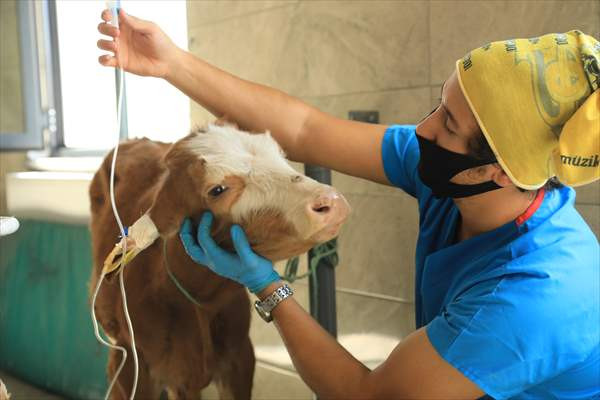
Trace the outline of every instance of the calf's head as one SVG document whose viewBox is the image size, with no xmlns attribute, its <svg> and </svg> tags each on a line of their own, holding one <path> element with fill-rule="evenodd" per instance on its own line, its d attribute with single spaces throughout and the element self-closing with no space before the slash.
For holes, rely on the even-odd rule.
<svg viewBox="0 0 600 400">
<path fill-rule="evenodd" d="M 344 197 L 331 186 L 322 184 L 297 172 L 288 164 L 281 149 L 269 134 L 250 134 L 229 126 L 208 125 L 205 129 L 193 133 L 175 143 L 163 158 L 168 169 L 148 215 L 162 237 L 171 236 L 177 233 L 184 217 L 189 216 L 196 220 L 206 209 L 214 213 L 216 222 L 212 232 L 216 241 L 226 248 L 230 248 L 229 227 L 233 224 L 242 225 L 254 250 L 261 255 L 274 261 L 284 259 L 302 253 L 318 243 L 326 241 L 336 236 L 350 209 Z"/>
</svg>

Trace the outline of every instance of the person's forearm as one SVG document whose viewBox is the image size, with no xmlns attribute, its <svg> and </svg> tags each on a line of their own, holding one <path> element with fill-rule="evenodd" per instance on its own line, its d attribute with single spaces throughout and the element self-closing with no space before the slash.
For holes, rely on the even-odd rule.
<svg viewBox="0 0 600 400">
<path fill-rule="evenodd" d="M 298 154 L 299 147 L 297 143 L 302 128 L 311 111 L 312 107 L 295 98 L 277 90 L 236 77 L 207 63 L 190 53 L 180 49 L 172 60 L 166 80 L 217 117 L 225 117 L 236 123 L 245 130 L 256 132 L 262 132 L 269 130 L 291 159 L 298 160 Z"/>
<path fill-rule="evenodd" d="M 295 367 L 305 383 L 316 393 L 319 398 L 328 399 L 337 399 L 368 398 L 369 388 L 365 386 L 370 370 L 356 359 L 348 352 L 305 311 L 292 297 L 281 302 L 272 312 L 272 316 Z M 274 283 L 259 293 L 261 299 L 273 292 L 282 283 Z"/>
</svg>

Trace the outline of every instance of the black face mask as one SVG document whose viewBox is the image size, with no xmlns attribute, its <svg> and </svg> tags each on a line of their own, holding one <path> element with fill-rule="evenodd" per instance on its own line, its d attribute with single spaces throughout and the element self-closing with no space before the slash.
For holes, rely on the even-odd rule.
<svg viewBox="0 0 600 400">
<path fill-rule="evenodd" d="M 417 134 L 420 151 L 420 160 L 418 166 L 418 172 L 422 182 L 432 190 L 433 195 L 437 198 L 447 197 L 456 198 L 466 197 L 502 188 L 493 181 L 489 181 L 477 184 L 470 185 L 458 184 L 450 182 L 450 179 L 460 172 L 472 168 L 497 162 L 496 159 L 479 160 L 472 157 L 447 150 L 422 137 Z"/>
</svg>

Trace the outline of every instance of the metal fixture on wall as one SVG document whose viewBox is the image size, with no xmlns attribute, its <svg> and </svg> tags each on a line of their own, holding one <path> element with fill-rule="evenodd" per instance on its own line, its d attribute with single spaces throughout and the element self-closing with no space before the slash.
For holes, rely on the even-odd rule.
<svg viewBox="0 0 600 400">
<path fill-rule="evenodd" d="M 318 260 L 315 270 L 312 273 L 317 275 L 313 279 L 309 279 L 309 287 L 310 309 L 311 314 L 318 321 L 321 326 L 329 332 L 332 336 L 337 337 L 336 301 L 335 282 L 335 265 L 331 262 L 329 257 L 323 257 Z M 319 182 L 330 185 L 331 183 L 331 171 L 326 168 L 309 165 L 305 165 L 305 174 Z M 312 265 L 313 260 L 316 256 L 314 248 L 308 251 L 308 266 Z"/>
<path fill-rule="evenodd" d="M 317 320 L 332 336 L 337 337 L 336 295 L 335 286 L 335 257 L 322 257 L 317 261 L 318 263 L 315 269 L 316 279 L 309 279 L 310 312 Z M 305 174 L 321 183 L 327 184 L 331 185 L 331 171 L 326 168 L 309 165 L 305 165 Z M 370 110 L 368 111 L 349 111 L 349 119 L 371 123 L 379 123 L 379 112 Z M 308 266 L 312 265 L 313 260 L 318 256 L 315 253 L 315 249 L 311 249 L 308 254 Z"/>
<path fill-rule="evenodd" d="M 357 110 L 355 111 L 349 111 L 348 119 L 353 120 L 370 123 L 379 124 L 379 112 L 371 110 Z"/>
</svg>

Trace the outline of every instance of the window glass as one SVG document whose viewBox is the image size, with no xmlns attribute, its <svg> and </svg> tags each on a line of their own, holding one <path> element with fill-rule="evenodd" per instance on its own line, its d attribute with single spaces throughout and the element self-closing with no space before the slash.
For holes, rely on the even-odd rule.
<svg viewBox="0 0 600 400">
<path fill-rule="evenodd" d="M 127 113 L 129 134 L 130 137 L 140 137 L 145 136 L 152 139 L 171 142 L 188 134 L 190 127 L 190 100 L 177 89 L 162 79 L 144 77 L 128 74 L 126 78 Z M 152 21 L 158 24 L 161 28 L 174 42 L 177 46 L 187 50 L 187 25 L 186 2 L 182 0 L 154 1 L 142 1 L 134 0 L 121 3 L 124 9 L 129 13 L 143 19 Z"/>
<path fill-rule="evenodd" d="M 118 135 L 116 124 L 116 89 L 114 69 L 101 66 L 97 60 L 104 52 L 96 47 L 96 42 L 101 36 L 97 30 L 101 12 L 106 6 L 103 0 L 60 0 L 56 2 L 64 133 L 65 146 L 76 148 L 108 148 L 115 145 Z M 129 137 L 145 136 L 154 139 L 172 141 L 186 134 L 189 129 L 189 99 L 162 80 L 126 74 L 126 105 Z M 122 0 L 121 5 L 127 12 L 140 18 L 154 21 L 181 47 L 187 49 L 187 26 L 185 1 L 158 1 Z"/>
</svg>

